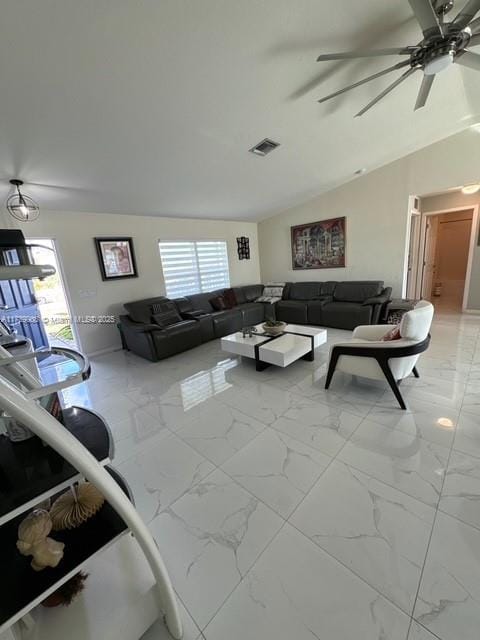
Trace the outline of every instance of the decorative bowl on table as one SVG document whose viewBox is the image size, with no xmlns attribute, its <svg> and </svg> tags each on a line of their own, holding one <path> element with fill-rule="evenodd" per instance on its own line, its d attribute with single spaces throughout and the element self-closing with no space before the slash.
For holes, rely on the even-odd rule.
<svg viewBox="0 0 480 640">
<path fill-rule="evenodd" d="M 285 331 L 286 323 L 282 321 L 266 321 L 262 326 L 265 333 L 270 336 L 276 336 L 281 334 Z"/>
</svg>

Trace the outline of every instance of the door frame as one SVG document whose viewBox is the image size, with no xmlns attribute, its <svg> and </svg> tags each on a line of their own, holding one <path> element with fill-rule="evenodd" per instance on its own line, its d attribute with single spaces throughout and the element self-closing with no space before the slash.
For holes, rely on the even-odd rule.
<svg viewBox="0 0 480 640">
<path fill-rule="evenodd" d="M 475 205 L 457 206 L 452 208 L 444 209 L 421 213 L 421 226 L 419 248 L 419 258 L 417 263 L 416 290 L 420 296 L 422 293 L 423 273 L 424 267 L 426 226 L 428 221 L 428 217 L 440 215 L 446 213 L 452 213 L 467 210 L 473 210 L 467 265 L 462 303 L 462 311 L 468 311 L 467 305 L 472 271 L 474 249 L 475 249 L 478 231 L 479 205 Z"/>
<path fill-rule="evenodd" d="M 51 240 L 58 266 L 63 289 L 68 308 L 71 318 L 71 326 L 75 339 L 78 350 L 83 353 L 83 350 L 81 340 L 76 323 L 74 321 L 72 302 L 67 280 L 65 274 L 62 256 L 60 252 L 57 239 L 53 236 L 49 236 L 47 234 L 40 236 L 28 236 L 26 239 L 27 243 L 30 241 Z"/>
</svg>

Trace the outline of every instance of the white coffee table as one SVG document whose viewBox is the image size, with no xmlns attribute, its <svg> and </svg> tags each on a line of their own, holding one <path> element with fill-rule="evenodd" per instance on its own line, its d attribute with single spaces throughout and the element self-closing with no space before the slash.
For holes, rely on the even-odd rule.
<svg viewBox="0 0 480 640">
<path fill-rule="evenodd" d="M 312 361 L 314 360 L 314 350 L 327 341 L 327 330 L 316 327 L 291 324 L 287 324 L 283 333 L 279 336 L 272 337 L 265 334 L 261 323 L 255 327 L 258 332 L 250 337 L 244 336 L 241 331 L 221 338 L 221 349 L 226 352 L 254 359 L 257 371 L 261 371 L 270 365 L 286 367 L 300 358 Z"/>
</svg>

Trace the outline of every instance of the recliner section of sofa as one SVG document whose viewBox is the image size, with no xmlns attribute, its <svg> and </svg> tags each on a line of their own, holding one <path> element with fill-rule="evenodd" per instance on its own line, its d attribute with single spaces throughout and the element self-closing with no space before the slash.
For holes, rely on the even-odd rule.
<svg viewBox="0 0 480 640">
<path fill-rule="evenodd" d="M 212 307 L 210 300 L 223 294 L 225 290 L 220 290 L 188 296 L 171 301 L 164 297 L 149 298 L 128 303 L 124 305 L 128 315 L 120 316 L 121 328 L 126 347 L 138 355 L 156 361 L 197 346 L 202 343 L 239 331 L 242 327 L 262 323 L 266 318 L 266 312 L 272 312 L 268 304 L 254 302 L 263 292 L 263 284 L 233 287 L 237 303 L 233 308 L 217 311 Z M 378 323 L 390 298 L 391 287 L 384 288 L 383 281 L 315 282 L 286 283 L 282 300 L 275 304 L 275 318 L 293 324 L 309 324 L 353 330 L 357 325 Z M 152 321 L 154 305 L 167 302 L 174 304 L 181 320 L 163 328 Z"/>
<path fill-rule="evenodd" d="M 285 287 L 283 299 L 276 304 L 276 318 L 289 323 L 310 324 L 352 330 L 357 326 L 364 324 L 373 324 L 378 323 L 382 310 L 390 299 L 391 287 L 384 288 L 384 281 L 358 281 L 338 282 L 328 281 L 326 282 L 313 282 L 291 283 Z"/>
</svg>

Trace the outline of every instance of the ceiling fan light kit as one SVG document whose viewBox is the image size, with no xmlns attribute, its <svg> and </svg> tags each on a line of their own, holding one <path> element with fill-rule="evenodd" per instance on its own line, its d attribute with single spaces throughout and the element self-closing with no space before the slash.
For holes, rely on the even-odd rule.
<svg viewBox="0 0 480 640">
<path fill-rule="evenodd" d="M 480 55 L 469 51 L 468 48 L 480 44 L 480 18 L 473 19 L 480 10 L 480 0 L 468 0 L 463 8 L 451 22 L 445 22 L 445 15 L 454 7 L 454 0 L 408 0 L 423 33 L 423 38 L 417 45 L 368 51 L 355 51 L 320 55 L 316 61 L 344 60 L 392 55 L 408 56 L 408 59 L 391 66 L 320 99 L 320 103 L 324 102 L 393 71 L 409 67 L 406 71 L 360 111 L 356 115 L 361 116 L 416 71 L 423 71 L 423 78 L 414 109 L 422 108 L 426 104 L 435 76 L 449 68 L 454 63 L 480 71 Z"/>
<path fill-rule="evenodd" d="M 22 180 L 14 179 L 10 180 L 10 182 L 17 190 L 7 198 L 6 207 L 9 213 L 17 220 L 24 222 L 32 221 L 38 218 L 40 211 L 39 207 L 32 198 L 21 193 L 20 187 L 24 184 Z"/>
<path fill-rule="evenodd" d="M 474 184 L 470 184 L 463 186 L 461 190 L 464 195 L 472 195 L 480 191 L 480 184 L 476 183 L 472 183 Z"/>
</svg>

